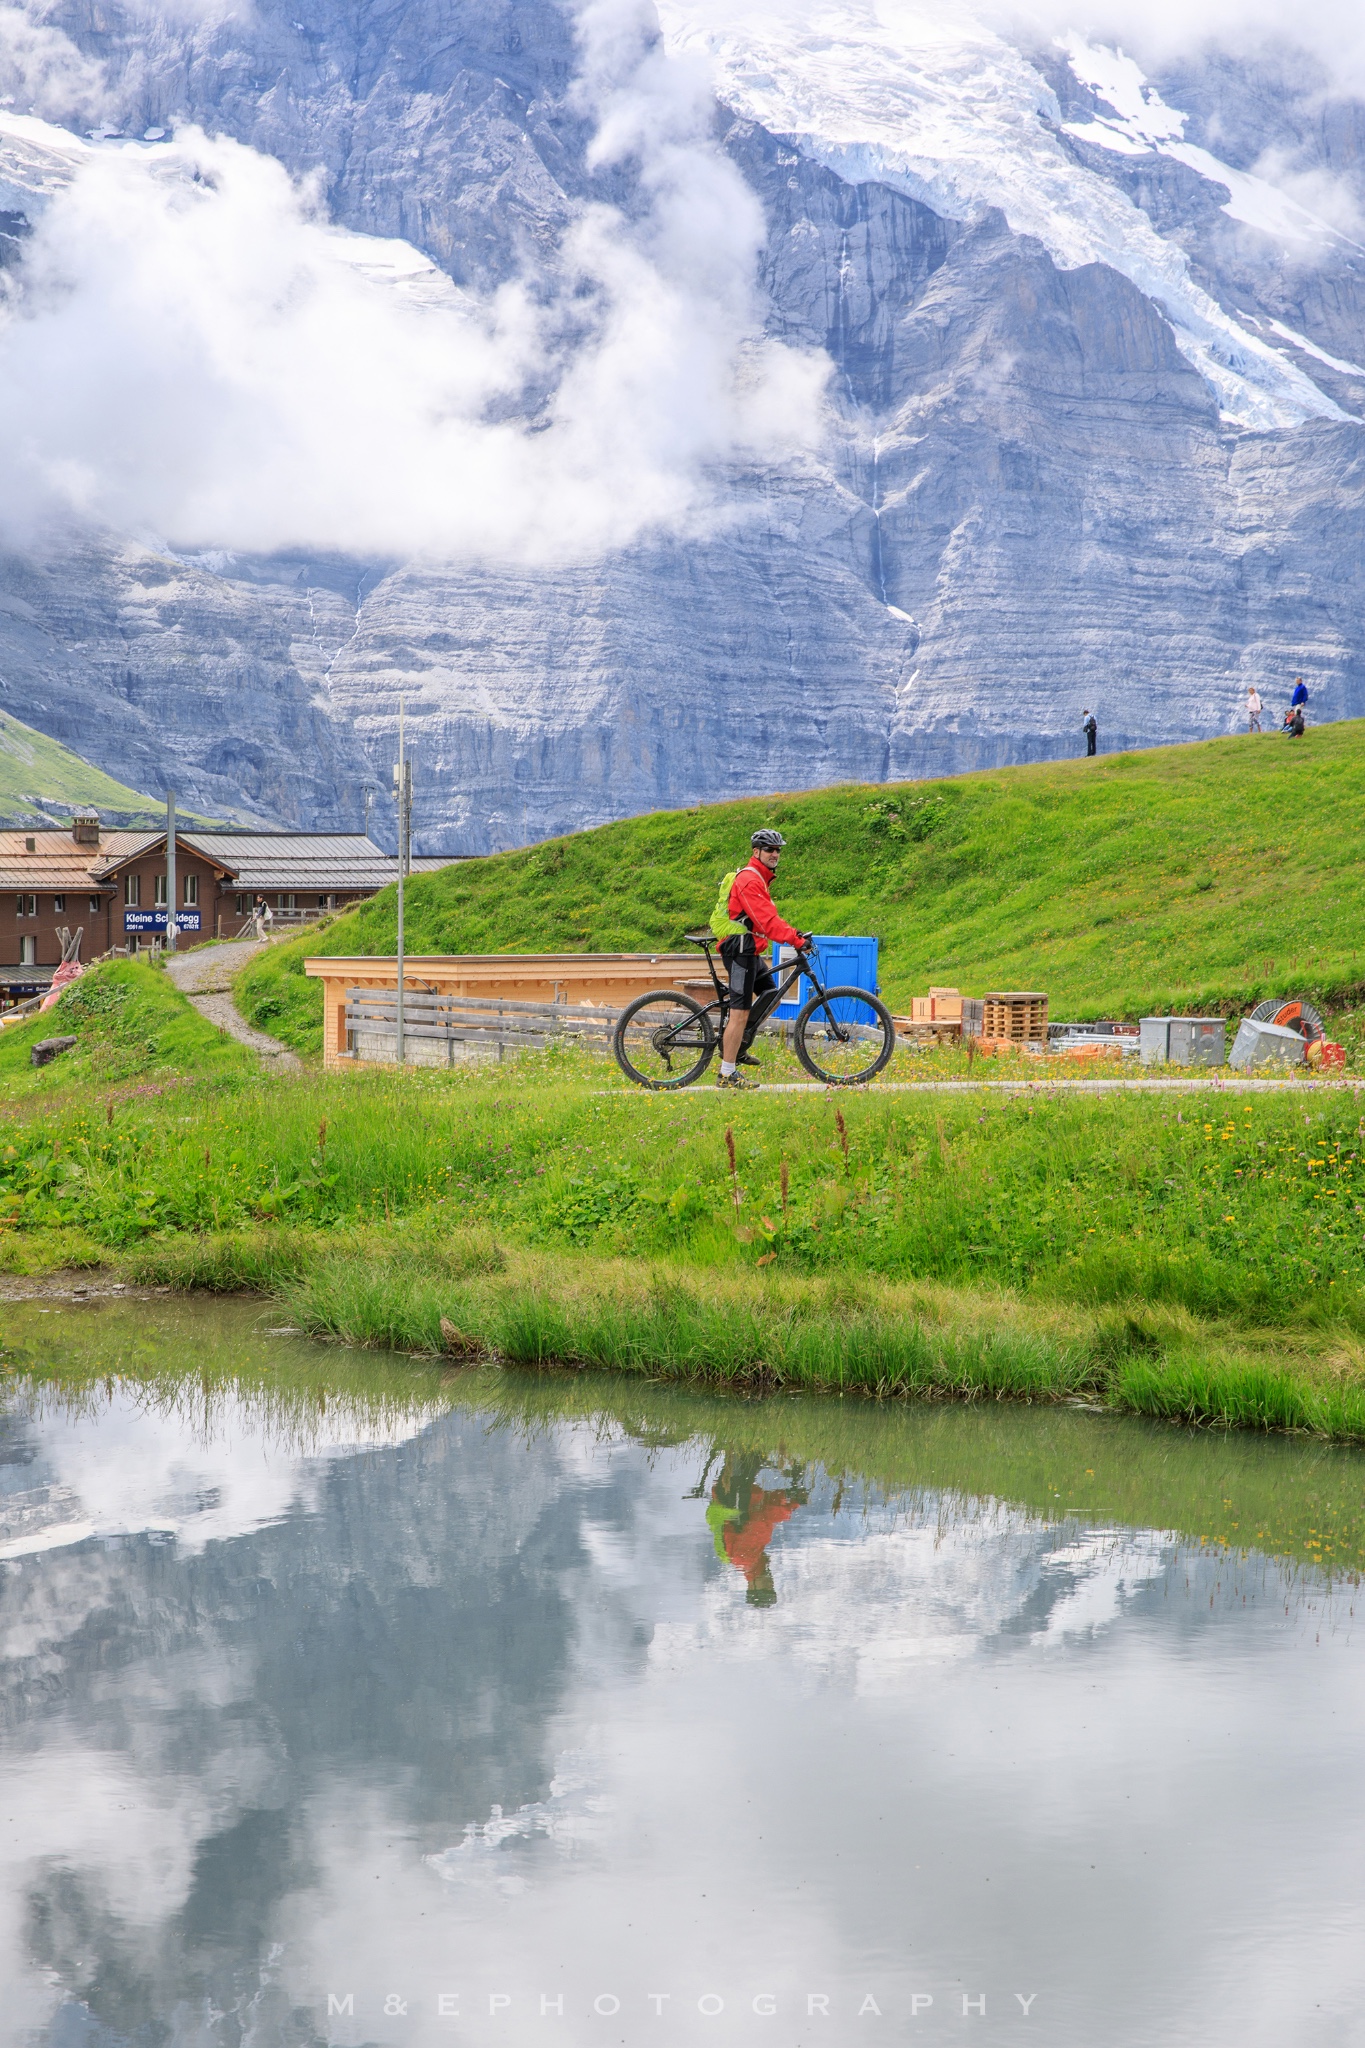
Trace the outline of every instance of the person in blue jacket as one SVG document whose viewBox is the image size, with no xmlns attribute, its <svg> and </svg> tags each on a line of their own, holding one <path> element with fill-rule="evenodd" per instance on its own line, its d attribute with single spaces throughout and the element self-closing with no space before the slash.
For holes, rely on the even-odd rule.
<svg viewBox="0 0 1365 2048">
<path fill-rule="evenodd" d="M 1301 707 L 1306 707 L 1308 700 L 1308 693 L 1302 677 L 1298 675 L 1295 679 L 1294 689 L 1290 701 L 1291 713 Z"/>
</svg>

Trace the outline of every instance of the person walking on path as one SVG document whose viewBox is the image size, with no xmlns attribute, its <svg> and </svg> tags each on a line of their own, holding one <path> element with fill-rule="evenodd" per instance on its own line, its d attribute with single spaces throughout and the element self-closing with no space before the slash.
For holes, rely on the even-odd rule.
<svg viewBox="0 0 1365 2048">
<path fill-rule="evenodd" d="M 1097 723 L 1092 711 L 1087 709 L 1083 716 L 1083 730 L 1086 736 L 1087 748 L 1087 758 L 1095 756 L 1097 751 Z"/>
<path fill-rule="evenodd" d="M 1249 724 L 1249 733 L 1261 733 L 1262 699 L 1253 684 L 1247 692 L 1247 709 Z"/>
</svg>

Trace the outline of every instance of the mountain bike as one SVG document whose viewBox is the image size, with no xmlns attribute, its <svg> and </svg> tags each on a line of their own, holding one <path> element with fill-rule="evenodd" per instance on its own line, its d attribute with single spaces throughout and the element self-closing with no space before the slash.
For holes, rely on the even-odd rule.
<svg viewBox="0 0 1365 2048">
<path fill-rule="evenodd" d="M 895 1030 L 889 1011 L 875 994 L 850 986 L 824 987 L 819 975 L 815 946 L 798 954 L 774 989 L 753 1002 L 742 1048 L 746 1050 L 760 1027 L 805 973 L 813 992 L 794 1020 L 793 1043 L 798 1061 L 812 1078 L 833 1087 L 867 1083 L 887 1065 L 895 1049 Z M 613 1052 L 626 1078 L 650 1090 L 676 1090 L 690 1085 L 704 1073 L 721 1042 L 731 1006 L 728 987 L 718 971 L 712 949 L 718 944 L 710 930 L 684 934 L 686 940 L 704 951 L 715 995 L 706 1005 L 677 989 L 659 989 L 636 998 L 622 1011 L 613 1036 Z"/>
</svg>

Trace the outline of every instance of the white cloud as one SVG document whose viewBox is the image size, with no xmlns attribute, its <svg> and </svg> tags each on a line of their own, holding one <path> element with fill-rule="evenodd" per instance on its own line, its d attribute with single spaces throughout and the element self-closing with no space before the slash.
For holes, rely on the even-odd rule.
<svg viewBox="0 0 1365 2048">
<path fill-rule="evenodd" d="M 763 226 L 757 203 L 709 135 L 709 102 L 695 77 L 661 62 L 640 10 L 597 0 L 584 11 L 582 101 L 599 119 L 598 160 L 637 159 L 648 206 L 638 222 L 607 206 L 588 207 L 566 236 L 558 272 L 479 300 L 459 292 L 415 250 L 338 231 L 273 159 L 191 129 L 160 145 L 92 148 L 43 210 L 0 328 L 0 502 L 11 537 L 71 515 L 121 531 L 155 532 L 177 546 L 261 551 L 296 545 L 452 559 L 589 557 L 661 528 L 692 532 L 718 516 L 718 473 L 738 458 L 782 461 L 819 437 L 824 362 L 761 340 L 754 282 Z M 532 430 L 508 415 L 525 389 L 549 391 Z"/>
<path fill-rule="evenodd" d="M 1091 42 L 1119 44 L 1150 70 L 1214 47 L 1243 59 L 1259 51 L 1295 50 L 1310 57 L 1321 67 L 1324 90 L 1341 97 L 1365 92 L 1365 11 L 1356 0 L 1319 0 L 1310 8 L 1289 0 L 984 0 L 980 11 L 1005 26 L 1024 24 L 1042 38 L 1078 31 Z"/>
<path fill-rule="evenodd" d="M 38 13 L 0 4 L 0 106 L 54 121 L 95 119 L 106 100 L 103 69 L 82 54 L 65 34 L 44 21 Z"/>
<path fill-rule="evenodd" d="M 1357 240 L 1365 238 L 1365 214 L 1348 180 L 1321 166 L 1300 167 L 1300 159 L 1284 148 L 1270 148 L 1263 152 L 1252 167 L 1253 175 L 1286 195 L 1288 199 L 1344 236 Z"/>
</svg>

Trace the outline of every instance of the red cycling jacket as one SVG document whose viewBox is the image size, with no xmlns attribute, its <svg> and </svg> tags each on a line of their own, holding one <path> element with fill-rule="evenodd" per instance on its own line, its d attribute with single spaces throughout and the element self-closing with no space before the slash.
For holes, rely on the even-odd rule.
<svg viewBox="0 0 1365 2048">
<path fill-rule="evenodd" d="M 757 950 L 761 952 L 772 941 L 799 946 L 803 935 L 779 915 L 771 899 L 769 871 L 756 855 L 747 866 L 738 871 L 728 901 L 729 916 L 735 920 L 747 918 L 752 928 Z"/>
</svg>

